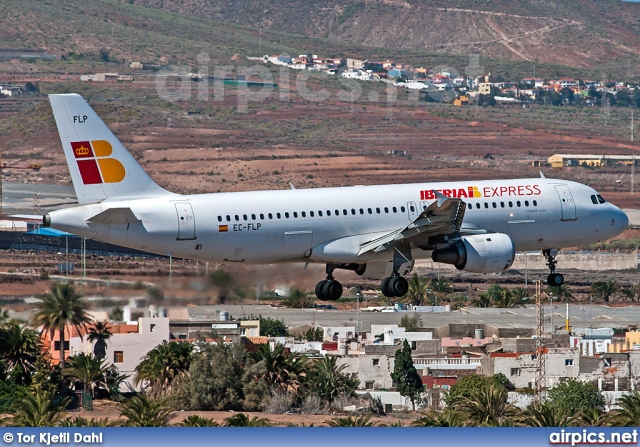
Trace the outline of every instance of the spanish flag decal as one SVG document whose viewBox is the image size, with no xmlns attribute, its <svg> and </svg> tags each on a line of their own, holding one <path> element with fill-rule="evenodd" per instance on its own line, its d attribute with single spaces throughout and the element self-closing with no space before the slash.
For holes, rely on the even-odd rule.
<svg viewBox="0 0 640 447">
<path fill-rule="evenodd" d="M 109 158 L 112 152 L 112 147 L 110 143 L 104 140 L 97 140 L 93 141 L 87 141 L 71 142 L 71 146 L 84 184 L 118 183 L 124 179 L 126 173 L 124 167 L 119 161 L 114 158 Z"/>
<path fill-rule="evenodd" d="M 219 232 L 228 232 L 228 225 L 219 225 Z"/>
</svg>

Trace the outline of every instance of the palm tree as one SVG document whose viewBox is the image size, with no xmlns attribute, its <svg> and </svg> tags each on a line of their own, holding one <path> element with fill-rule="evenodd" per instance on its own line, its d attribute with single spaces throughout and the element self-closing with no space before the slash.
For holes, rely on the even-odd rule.
<svg viewBox="0 0 640 447">
<path fill-rule="evenodd" d="M 273 350 L 268 344 L 260 345 L 259 349 L 250 354 L 251 359 L 257 363 L 261 363 L 264 367 L 264 371 L 262 377 L 267 383 L 271 387 L 276 391 L 287 392 L 296 392 L 301 387 L 306 376 L 307 366 L 307 357 L 299 353 L 292 353 L 285 349 L 284 345 L 277 343 Z"/>
<path fill-rule="evenodd" d="M 181 425 L 185 427 L 216 427 L 220 425 L 211 419 L 202 417 L 197 415 L 191 415 L 184 419 L 183 420 Z"/>
<path fill-rule="evenodd" d="M 101 356 L 106 356 L 107 341 L 111 338 L 112 334 L 107 321 L 103 321 L 94 323 L 89 329 L 88 336 L 88 340 L 95 343 L 93 351 L 96 357 Z"/>
<path fill-rule="evenodd" d="M 408 292 L 403 301 L 410 304 L 419 305 L 426 299 L 431 281 L 430 279 L 419 277 L 417 273 L 414 273 L 409 281 L 409 285 Z"/>
<path fill-rule="evenodd" d="M 461 413 L 453 410 L 451 407 L 445 407 L 444 411 L 437 411 L 433 409 L 425 413 L 419 418 L 412 423 L 412 426 L 417 427 L 460 427 L 464 426 L 464 420 Z"/>
<path fill-rule="evenodd" d="M 613 412 L 608 414 L 603 412 L 600 408 L 586 408 L 578 415 L 577 420 L 578 425 L 586 427 L 590 427 L 603 426 L 607 424 L 609 416 Z"/>
<path fill-rule="evenodd" d="M 635 283 L 621 290 L 622 294 L 627 298 L 634 302 L 640 300 L 640 282 Z"/>
<path fill-rule="evenodd" d="M 272 426 L 268 419 L 263 418 L 259 418 L 255 415 L 251 420 L 247 415 L 243 413 L 239 413 L 224 420 L 224 426 L 229 427 L 267 427 Z"/>
<path fill-rule="evenodd" d="M 118 421 L 111 421 L 107 418 L 103 418 L 99 419 L 91 418 L 90 420 L 80 416 L 76 416 L 75 418 L 68 418 L 62 421 L 61 427 L 114 427 L 118 426 Z"/>
<path fill-rule="evenodd" d="M 84 392 L 89 393 L 94 397 L 94 386 L 99 386 L 108 387 L 105 376 L 110 367 L 106 364 L 103 356 L 98 357 L 81 353 L 68 359 L 68 365 L 62 373 L 66 376 L 75 379 L 83 384 Z"/>
<path fill-rule="evenodd" d="M 315 363 L 309 377 L 309 382 L 312 389 L 315 393 L 331 407 L 335 398 L 342 394 L 352 394 L 358 384 L 341 372 L 348 366 L 345 364 L 338 366 L 336 356 L 325 356 L 319 361 Z"/>
<path fill-rule="evenodd" d="M 507 426 L 512 424 L 513 418 L 517 415 L 517 411 L 513 405 L 507 403 L 508 393 L 507 388 L 489 382 L 483 384 L 479 387 L 472 390 L 469 396 L 465 396 L 457 403 L 453 409 L 461 411 L 464 417 L 467 421 L 465 425 L 476 426 Z"/>
<path fill-rule="evenodd" d="M 11 422 L 12 426 L 31 427 L 53 427 L 59 425 L 62 420 L 62 412 L 67 402 L 66 400 L 57 404 L 53 404 L 54 392 L 40 389 L 32 393 L 26 393 L 23 398 L 16 402 L 14 418 Z"/>
<path fill-rule="evenodd" d="M 370 422 L 372 415 L 362 416 L 364 415 L 358 415 L 353 418 L 351 416 L 347 417 L 337 417 L 330 420 L 326 422 L 328 426 L 333 427 L 372 427 L 377 424 Z"/>
<path fill-rule="evenodd" d="M 165 401 L 160 399 L 150 399 L 147 395 L 141 394 L 134 397 L 121 404 L 121 416 L 126 418 L 125 425 L 131 427 L 159 427 L 168 426 L 172 409 L 165 405 Z"/>
<path fill-rule="evenodd" d="M 149 352 L 135 369 L 136 373 L 135 384 L 148 381 L 148 390 L 151 395 L 159 395 L 170 391 L 170 386 L 174 379 L 188 370 L 192 360 L 194 347 L 192 343 L 174 342 L 169 342 L 165 341 Z"/>
<path fill-rule="evenodd" d="M 442 302 L 447 295 L 452 291 L 452 284 L 448 281 L 443 278 L 439 278 L 436 282 L 431 281 L 431 286 L 437 297 L 439 297 Z"/>
<path fill-rule="evenodd" d="M 576 421 L 576 417 L 572 415 L 565 409 L 557 407 L 546 402 L 538 405 L 533 405 L 523 412 L 521 420 L 524 425 L 532 427 L 566 427 L 574 425 Z"/>
<path fill-rule="evenodd" d="M 605 302 L 609 302 L 610 298 L 620 289 L 620 284 L 614 279 L 604 281 L 597 281 L 591 285 L 591 292 L 594 296 L 598 297 L 603 298 Z"/>
<path fill-rule="evenodd" d="M 53 283 L 50 287 L 50 292 L 44 296 L 41 302 L 36 305 L 36 311 L 33 315 L 33 322 L 35 326 L 41 326 L 44 331 L 49 331 L 52 346 L 54 342 L 53 339 L 56 331 L 60 332 L 60 366 L 64 369 L 65 359 L 65 328 L 68 324 L 78 330 L 92 320 L 86 312 L 87 306 L 86 302 L 82 299 L 82 295 L 77 292 L 71 284 L 65 283 Z"/>
<path fill-rule="evenodd" d="M 640 425 L 640 394 L 637 390 L 631 393 L 623 396 L 618 399 L 616 403 L 619 408 L 612 410 L 610 414 L 612 425 L 622 427 L 636 426 Z"/>
<path fill-rule="evenodd" d="M 559 286 L 549 286 L 548 291 L 551 296 L 558 297 L 558 299 L 562 301 L 569 302 L 573 295 L 570 289 L 568 284 L 565 283 Z"/>
<path fill-rule="evenodd" d="M 20 383 L 29 383 L 31 375 L 36 370 L 36 361 L 41 352 L 41 340 L 37 333 L 33 330 L 27 327 L 23 327 L 15 321 L 11 322 L 0 327 L 0 356 L 3 360 L 7 370 L 13 373 L 13 378 Z"/>
<path fill-rule="evenodd" d="M 482 308 L 486 308 L 491 307 L 492 303 L 491 297 L 485 292 L 481 292 L 479 295 L 478 299 L 473 302 L 474 306 L 477 307 Z"/>
</svg>

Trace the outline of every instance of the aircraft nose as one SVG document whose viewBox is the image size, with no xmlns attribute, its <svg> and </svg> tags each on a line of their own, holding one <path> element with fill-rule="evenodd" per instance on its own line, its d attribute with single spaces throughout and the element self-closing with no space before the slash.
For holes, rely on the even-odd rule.
<svg viewBox="0 0 640 447">
<path fill-rule="evenodd" d="M 611 219 L 611 224 L 619 228 L 623 231 L 627 229 L 629 223 L 629 219 L 627 215 L 622 210 L 618 209 L 616 209 Z"/>
</svg>

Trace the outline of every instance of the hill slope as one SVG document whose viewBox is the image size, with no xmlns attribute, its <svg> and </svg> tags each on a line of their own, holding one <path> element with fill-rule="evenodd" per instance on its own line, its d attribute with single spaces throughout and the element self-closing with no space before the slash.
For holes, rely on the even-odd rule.
<svg viewBox="0 0 640 447">
<path fill-rule="evenodd" d="M 592 66 L 601 62 L 623 57 L 637 57 L 640 53 L 640 4 L 617 1 L 587 0 L 538 0 L 523 2 L 504 0 L 481 1 L 477 0 L 409 0 L 405 1 L 383 0 L 352 1 L 342 0 L 265 0 L 261 1 L 231 0 L 212 2 L 208 0 L 185 0 L 178 2 L 167 2 L 163 0 L 134 0 L 135 4 L 247 25 L 269 30 L 301 34 L 313 37 L 329 37 L 368 46 L 420 49 L 461 55 L 480 51 L 484 56 L 555 63 L 577 66 Z"/>
</svg>

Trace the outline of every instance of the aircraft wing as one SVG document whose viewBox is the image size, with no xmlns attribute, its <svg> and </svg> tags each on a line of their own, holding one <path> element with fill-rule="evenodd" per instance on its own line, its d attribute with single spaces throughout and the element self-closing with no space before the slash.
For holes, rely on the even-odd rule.
<svg viewBox="0 0 640 447">
<path fill-rule="evenodd" d="M 460 231 L 466 207 L 465 202 L 459 199 L 447 197 L 434 190 L 437 199 L 424 210 L 415 220 L 405 227 L 389 233 L 369 242 L 362 244 L 358 253 L 358 256 L 369 251 L 380 252 L 404 242 L 410 242 L 418 237 L 422 238 L 435 235 L 446 235 Z"/>
</svg>

